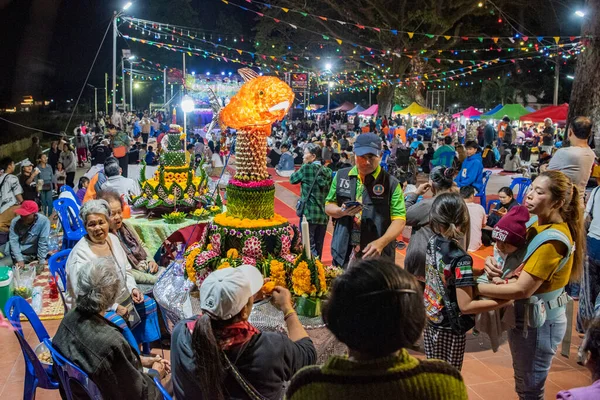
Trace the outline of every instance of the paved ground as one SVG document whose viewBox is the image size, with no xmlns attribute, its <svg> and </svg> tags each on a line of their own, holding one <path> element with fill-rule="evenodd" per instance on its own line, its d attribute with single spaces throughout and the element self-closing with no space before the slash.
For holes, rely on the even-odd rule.
<svg viewBox="0 0 600 400">
<path fill-rule="evenodd" d="M 508 346 L 505 340 L 497 353 L 493 353 L 487 339 L 484 335 L 476 337 L 469 333 L 462 375 L 469 389 L 469 398 L 475 400 L 506 400 L 517 399 L 514 388 L 512 360 Z M 24 362 L 19 345 L 12 332 L 0 328 L 0 342 L 2 346 L 3 357 L 0 361 L 0 398 L 4 400 L 23 399 Z M 569 359 L 559 356 L 555 357 L 546 386 L 546 399 L 555 399 L 556 393 L 560 390 L 592 384 L 586 369 L 576 364 L 577 348 L 582 341 L 573 329 L 573 343 L 571 347 Z M 290 214 L 289 209 L 281 210 L 282 207 L 294 209 L 297 197 L 294 193 L 278 184 L 276 188 L 276 195 L 279 200 L 276 211 L 281 214 Z M 512 177 L 495 174 L 489 179 L 488 194 L 496 193 L 499 188 L 510 184 Z M 58 392 L 39 389 L 37 400 L 60 399 Z M 33 345 L 38 341 L 29 325 L 25 322 L 24 329 L 27 340 Z M 43 322 L 51 337 L 55 333 L 60 321 L 48 321 Z M 397 253 L 397 263 L 403 266 L 403 255 Z M 130 168 L 130 177 L 135 178 L 134 168 Z M 417 357 L 424 357 L 423 353 L 413 352 Z M 427 178 L 422 175 L 419 180 L 423 181 Z M 82 175 L 84 171 L 78 171 L 78 176 Z"/>
</svg>

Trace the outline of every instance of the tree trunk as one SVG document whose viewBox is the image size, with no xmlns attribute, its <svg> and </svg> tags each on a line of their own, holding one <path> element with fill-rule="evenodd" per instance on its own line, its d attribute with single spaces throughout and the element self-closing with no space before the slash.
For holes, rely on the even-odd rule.
<svg viewBox="0 0 600 400">
<path fill-rule="evenodd" d="M 378 110 L 378 115 L 382 116 L 386 115 L 387 116 L 391 116 L 393 106 L 394 96 L 395 87 L 388 85 L 384 85 L 380 87 L 377 99 L 379 107 Z"/>
<path fill-rule="evenodd" d="M 593 126 L 592 131 L 594 138 L 596 154 L 600 154 L 600 91 L 596 90 L 600 80 L 600 41 L 600 0 L 587 0 L 587 12 L 582 29 L 582 36 L 591 36 L 591 39 L 584 39 L 586 44 L 586 49 L 578 55 L 576 71 L 569 106 L 569 112 L 568 121 L 572 121 L 576 116 L 586 116 L 592 119 Z"/>
</svg>

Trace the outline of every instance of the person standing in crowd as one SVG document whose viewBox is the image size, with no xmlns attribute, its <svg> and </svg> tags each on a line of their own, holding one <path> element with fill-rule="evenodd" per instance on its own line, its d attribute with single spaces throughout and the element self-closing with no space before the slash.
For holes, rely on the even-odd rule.
<svg viewBox="0 0 600 400">
<path fill-rule="evenodd" d="M 66 173 L 63 167 L 62 161 L 57 163 L 57 167 L 53 177 L 53 183 L 55 186 L 55 190 L 58 192 L 63 185 L 65 184 L 66 180 Z"/>
<path fill-rule="evenodd" d="M 549 117 L 544 120 L 544 128 L 542 132 L 542 140 L 541 151 L 552 155 L 553 150 L 554 146 L 554 141 L 555 129 L 552 121 Z"/>
<path fill-rule="evenodd" d="M 503 141 L 504 145 L 507 147 L 511 146 L 514 138 L 513 131 L 510 118 L 506 116 L 502 119 L 505 124 L 504 130 Z"/>
<path fill-rule="evenodd" d="M 66 179 L 65 183 L 69 186 L 73 188 L 74 186 L 74 180 L 76 169 L 76 163 L 75 158 L 72 147 L 66 142 L 63 146 L 63 150 L 60 156 L 60 162 L 64 169 L 66 175 Z"/>
<path fill-rule="evenodd" d="M 30 160 L 26 160 L 21 163 L 21 172 L 19 176 L 19 183 L 23 189 L 23 193 L 22 195 L 24 200 L 29 200 L 36 201 L 38 196 L 37 193 L 36 181 L 40 171 L 36 168 L 34 171 L 34 165 Z"/>
<path fill-rule="evenodd" d="M 405 199 L 406 211 L 406 225 L 412 227 L 411 241 L 409 241 L 404 264 L 407 271 L 413 275 L 421 282 L 425 282 L 425 264 L 427 244 L 433 233 L 429 226 L 431 207 L 436 196 L 448 192 L 453 191 L 453 177 L 456 171 L 452 168 L 440 167 L 436 167 L 430 173 L 428 182 L 420 185 L 415 192 L 408 194 Z M 424 198 L 419 202 L 419 198 L 425 195 L 430 189 L 432 193 L 432 197 L 428 198 Z"/>
<path fill-rule="evenodd" d="M 323 319 L 336 338 L 349 347 L 349 357 L 333 356 L 323 365 L 303 368 L 294 376 L 286 393 L 286 398 L 292 400 L 316 400 L 337 399 L 352 400 L 397 398 L 439 400 L 446 399 L 467 400 L 467 389 L 459 372 L 447 363 L 437 360 L 421 360 L 410 355 L 408 351 L 420 337 L 425 323 L 425 313 L 422 297 L 417 282 L 407 272 L 390 261 L 369 259 L 360 261 L 335 280 L 331 291 L 328 305 L 323 312 Z"/>
<path fill-rule="evenodd" d="M 483 147 L 491 146 L 494 141 L 495 137 L 495 134 L 493 126 L 486 120 L 482 120 L 481 125 L 483 128 Z"/>
<path fill-rule="evenodd" d="M 83 168 L 84 164 L 87 160 L 87 145 L 86 140 L 83 135 L 80 128 L 77 129 L 76 142 L 77 164 L 78 168 Z"/>
<path fill-rule="evenodd" d="M 331 139 L 327 139 L 325 142 L 325 146 L 323 146 L 321 159 L 323 163 L 323 165 L 328 166 L 332 161 L 333 149 L 331 143 Z"/>
<path fill-rule="evenodd" d="M 592 121 L 586 117 L 578 117 L 573 120 L 569 127 L 568 133 L 569 147 L 563 147 L 557 150 L 547 165 L 541 168 L 543 170 L 551 170 L 563 172 L 574 184 L 578 186 L 580 197 L 583 205 L 585 191 L 595 160 L 595 154 L 588 144 L 592 129 Z"/>
<path fill-rule="evenodd" d="M 354 144 L 356 166 L 338 171 L 326 199 L 325 212 L 336 220 L 331 249 L 334 263 L 339 266 L 347 267 L 352 258 L 383 257 L 395 261 L 395 240 L 402 232 L 406 223 L 406 212 L 402 190 L 396 178 L 388 174 L 380 165 L 382 142 L 376 134 L 369 133 L 359 135 Z"/>
<path fill-rule="evenodd" d="M 128 177 L 128 153 L 131 146 L 131 141 L 130 137 L 126 133 L 121 130 L 117 130 L 116 126 L 112 124 L 108 124 L 108 132 L 111 138 L 111 144 L 113 155 L 118 161 L 119 166 L 121 167 L 123 177 Z"/>
<path fill-rule="evenodd" d="M 140 122 L 142 139 L 143 143 L 148 143 L 148 139 L 151 131 L 152 123 L 148 116 L 148 111 L 146 111 L 143 116 L 141 121 Z"/>
<path fill-rule="evenodd" d="M 483 189 L 483 161 L 480 153 L 478 152 L 479 148 L 475 141 L 471 141 L 466 144 L 467 157 L 462 164 L 459 174 L 455 179 L 455 181 L 459 188 L 465 186 L 473 186 L 479 194 Z"/>
<path fill-rule="evenodd" d="M 467 206 L 469 214 L 470 224 L 470 239 L 468 245 L 468 251 L 470 252 L 478 250 L 482 244 L 482 229 L 486 226 L 487 218 L 485 210 L 481 205 L 478 200 L 475 200 L 475 189 L 471 186 L 466 186 L 461 188 L 460 189 L 460 194 Z"/>
<path fill-rule="evenodd" d="M 56 169 L 56 166 L 59 160 L 61 151 L 59 149 L 59 142 L 57 141 L 51 141 L 51 146 L 48 153 L 48 163 L 51 167 L 53 172 L 54 173 Z"/>
<path fill-rule="evenodd" d="M 478 291 L 483 296 L 500 299 L 515 300 L 516 327 L 510 330 L 508 338 L 513 360 L 516 392 L 521 399 L 534 399 L 543 398 L 546 379 L 556 351 L 567 330 L 566 306 L 567 296 L 564 289 L 569 280 L 578 280 L 582 272 L 585 243 L 581 205 L 577 186 L 572 184 L 567 176 L 557 171 L 547 171 L 540 174 L 534 181 L 526 199 L 526 205 L 530 213 L 537 216 L 539 224 L 530 228 L 527 236 L 528 242 L 535 236 L 548 229 L 558 230 L 570 244 L 569 248 L 562 240 L 551 240 L 538 247 L 524 263 L 524 267 L 516 282 L 498 285 L 492 284 L 478 284 Z M 531 318 L 524 323 L 526 317 L 537 310 L 531 310 L 531 299 L 533 295 L 544 303 L 546 318 L 541 326 L 531 326 Z M 488 278 L 500 277 L 502 273 L 493 257 L 487 257 L 485 268 Z"/>
<path fill-rule="evenodd" d="M 280 146 L 281 154 L 279 161 L 275 167 L 275 172 L 276 170 L 277 175 L 284 177 L 288 177 L 292 175 L 295 171 L 294 162 L 294 157 L 289 150 L 289 146 L 286 142 Z"/>
<path fill-rule="evenodd" d="M 277 332 L 261 332 L 248 321 L 253 305 L 255 296 L 259 293 L 263 284 L 263 278 L 258 269 L 250 265 L 242 265 L 235 268 L 227 268 L 214 271 L 202 283 L 200 293 L 201 316 L 179 322 L 173 332 L 171 344 L 172 379 L 175 397 L 179 399 L 194 397 L 205 400 L 244 399 L 279 399 L 283 397 L 285 384 L 299 368 L 316 363 L 316 349 L 293 309 L 289 290 L 276 286 L 272 292 L 273 304 L 283 312 L 288 335 Z"/>
<path fill-rule="evenodd" d="M 43 182 L 40 192 L 39 190 L 40 201 L 42 208 L 43 213 L 48 216 L 52 215 L 53 209 L 53 195 L 52 188 L 53 176 L 53 172 L 51 167 L 48 163 L 48 158 L 45 154 L 41 154 L 39 159 L 39 163 L 36 168 L 40 171 L 38 176 L 38 180 L 43 180 Z"/>
<path fill-rule="evenodd" d="M 321 258 L 329 217 L 325 211 L 325 199 L 332 180 L 332 171 L 328 168 L 324 168 L 320 162 L 321 150 L 318 145 L 310 143 L 305 147 L 304 152 L 303 164 L 301 168 L 290 176 L 290 183 L 295 184 L 301 184 L 301 198 L 304 203 L 303 214 L 306 218 L 309 225 L 310 245 L 313 256 Z"/>
<path fill-rule="evenodd" d="M 14 175 L 15 165 L 13 160 L 9 157 L 0 158 L 0 245 L 4 245 L 8 240 L 8 234 L 11 222 L 16 215 L 15 211 L 23 201 L 23 189 L 19 183 L 19 179 Z"/>
<path fill-rule="evenodd" d="M 37 260 L 40 266 L 46 264 L 46 259 L 48 255 L 48 239 L 50 235 L 50 222 L 48 218 L 39 212 L 38 204 L 34 201 L 26 200 L 14 212 L 19 216 L 12 220 L 10 228 L 9 240 L 6 252 L 11 255 L 13 263 L 17 267 L 22 268 L 28 263 Z"/>
<path fill-rule="evenodd" d="M 470 229 L 468 208 L 460 195 L 453 193 L 443 193 L 434 200 L 431 210 L 430 225 L 434 235 L 428 242 L 425 271 L 426 277 L 424 300 L 427 318 L 427 323 L 424 333 L 425 355 L 429 358 L 444 360 L 460 370 L 462 367 L 466 343 L 466 334 L 475 324 L 475 314 L 496 309 L 508 302 L 501 300 L 475 300 L 475 289 L 477 285 L 473 275 L 473 260 L 460 244 L 463 239 L 468 243 Z"/>
<path fill-rule="evenodd" d="M 31 147 L 27 150 L 27 156 L 29 160 L 32 164 L 37 162 L 37 161 L 42 153 L 42 151 L 41 147 L 39 143 L 39 137 L 35 136 L 32 136 L 32 143 Z"/>
</svg>

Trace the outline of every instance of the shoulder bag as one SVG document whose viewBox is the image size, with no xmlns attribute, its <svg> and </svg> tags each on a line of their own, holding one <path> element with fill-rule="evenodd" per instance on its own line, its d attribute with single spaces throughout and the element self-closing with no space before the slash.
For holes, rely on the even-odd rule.
<svg viewBox="0 0 600 400">
<path fill-rule="evenodd" d="M 296 206 L 296 215 L 301 218 L 302 218 L 306 204 L 306 203 L 310 197 L 312 191 L 316 182 L 317 181 L 323 167 L 321 166 L 320 166 L 316 176 L 311 185 L 307 194 L 306 199 L 303 199 L 301 196 L 298 200 Z"/>
<path fill-rule="evenodd" d="M 222 356 L 226 363 L 226 366 L 234 377 L 236 381 L 242 388 L 249 398 L 253 400 L 269 400 L 263 396 L 253 387 L 251 383 L 246 380 L 233 363 L 229 359 L 224 351 L 222 351 Z"/>
</svg>

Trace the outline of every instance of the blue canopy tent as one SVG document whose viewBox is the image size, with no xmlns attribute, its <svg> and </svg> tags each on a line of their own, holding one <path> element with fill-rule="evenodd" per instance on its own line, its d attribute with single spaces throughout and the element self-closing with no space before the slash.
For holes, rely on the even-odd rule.
<svg viewBox="0 0 600 400">
<path fill-rule="evenodd" d="M 347 111 L 347 114 L 356 114 L 365 110 L 364 108 L 359 105 L 357 105 L 351 110 Z"/>
<path fill-rule="evenodd" d="M 525 108 L 531 113 L 537 111 L 533 108 L 529 106 L 528 106 L 526 107 Z"/>
<path fill-rule="evenodd" d="M 503 104 L 499 104 L 491 110 L 479 116 L 472 117 L 471 119 L 473 120 L 477 120 L 481 119 L 482 116 L 485 116 L 494 114 L 503 108 Z"/>
</svg>

